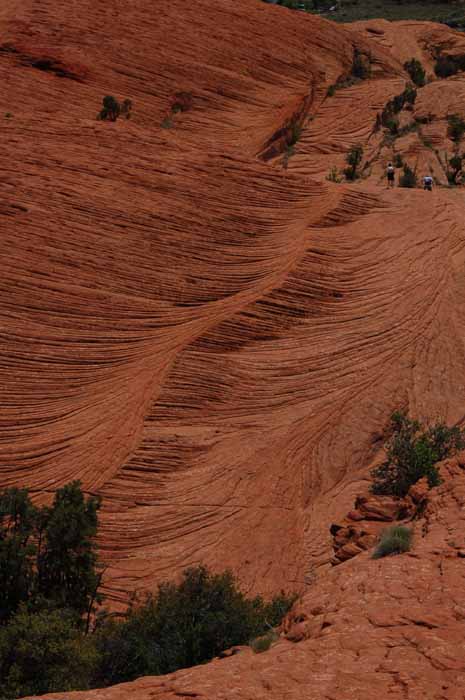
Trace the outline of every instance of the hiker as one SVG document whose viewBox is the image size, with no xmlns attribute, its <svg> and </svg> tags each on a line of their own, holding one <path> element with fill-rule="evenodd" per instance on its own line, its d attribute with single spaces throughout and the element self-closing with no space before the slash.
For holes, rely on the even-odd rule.
<svg viewBox="0 0 465 700">
<path fill-rule="evenodd" d="M 432 191 L 433 181 L 433 179 L 431 175 L 425 175 L 423 179 L 423 184 L 424 190 Z"/>
<path fill-rule="evenodd" d="M 394 187 L 395 183 L 395 169 L 392 163 L 388 163 L 387 170 L 387 176 L 388 186 L 393 187 Z"/>
</svg>

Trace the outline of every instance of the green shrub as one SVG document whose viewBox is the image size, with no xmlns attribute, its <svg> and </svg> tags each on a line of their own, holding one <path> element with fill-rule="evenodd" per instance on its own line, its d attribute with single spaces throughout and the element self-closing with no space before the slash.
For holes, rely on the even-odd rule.
<svg viewBox="0 0 465 700">
<path fill-rule="evenodd" d="M 97 118 L 101 120 L 105 120 L 116 121 L 121 111 L 121 107 L 119 103 L 113 96 L 108 95 L 103 98 L 103 107 L 99 113 Z"/>
<path fill-rule="evenodd" d="M 446 173 L 448 181 L 450 185 L 457 185 L 457 178 L 462 169 L 464 155 L 456 154 L 448 160 Z"/>
<path fill-rule="evenodd" d="M 353 181 L 359 177 L 359 167 L 362 161 L 363 157 L 363 147 L 359 144 L 358 144 L 351 147 L 346 157 L 346 161 L 348 165 L 348 167 L 344 169 L 344 174 L 347 179 Z"/>
<path fill-rule="evenodd" d="M 458 72 L 459 68 L 455 61 L 451 57 L 445 56 L 439 56 L 435 64 L 434 69 L 436 76 L 443 79 L 454 75 Z"/>
<path fill-rule="evenodd" d="M 395 167 L 397 168 L 401 168 L 403 165 L 403 159 L 401 154 L 400 153 L 396 153 L 394 156 L 393 162 Z"/>
<path fill-rule="evenodd" d="M 409 488 L 421 478 L 426 477 L 430 487 L 440 484 L 439 473 L 435 465 L 456 450 L 465 448 L 465 435 L 458 427 L 449 428 L 440 422 L 428 428 L 424 428 L 420 422 L 409 419 L 405 414 L 397 412 L 391 416 L 391 426 L 392 434 L 387 444 L 387 453 L 386 460 L 371 472 L 373 479 L 372 491 L 376 494 L 404 497 L 408 492 Z"/>
<path fill-rule="evenodd" d="M 158 675 L 203 663 L 231 646 L 247 643 L 276 625 L 293 604 L 295 597 L 282 594 L 266 604 L 261 598 L 247 599 L 236 587 L 235 581 L 230 571 L 216 576 L 203 567 L 185 570 L 180 584 L 166 583 L 159 586 L 157 594 L 149 597 L 140 605 L 130 609 L 124 621 L 104 624 L 97 632 L 98 644 L 102 659 L 102 664 L 97 682 L 100 686 L 134 679 L 142 675 Z"/>
<path fill-rule="evenodd" d="M 171 128 L 173 127 L 174 123 L 171 117 L 167 116 L 162 120 L 161 125 L 161 127 L 166 129 Z"/>
<path fill-rule="evenodd" d="M 279 639 L 279 635 L 273 630 L 271 630 L 263 636 L 258 637 L 251 641 L 250 641 L 249 645 L 255 653 L 262 653 L 268 650 L 272 645 L 275 642 Z"/>
<path fill-rule="evenodd" d="M 465 132 L 465 122 L 458 114 L 448 115 L 448 130 L 447 132 L 450 139 L 457 143 L 461 140 L 462 137 Z"/>
<path fill-rule="evenodd" d="M 389 555 L 402 553 L 410 550 L 412 541 L 412 530 L 404 526 L 398 525 L 386 529 L 382 534 L 379 542 L 372 556 L 373 559 L 381 558 Z"/>
<path fill-rule="evenodd" d="M 0 697 L 4 700 L 47 693 L 89 688 L 98 663 L 98 655 L 91 636 L 85 637 L 76 627 L 74 611 L 60 610 L 45 610 L 31 614 L 23 605 L 6 626 L 0 627 Z"/>
<path fill-rule="evenodd" d="M 329 86 L 327 90 L 327 96 L 330 97 L 334 96 L 334 95 L 336 91 L 336 85 L 333 84 Z"/>
<path fill-rule="evenodd" d="M 371 71 L 370 59 L 369 55 L 363 54 L 359 49 L 355 48 L 354 51 L 351 69 L 351 74 L 356 78 L 360 80 L 364 80 L 370 77 Z"/>
<path fill-rule="evenodd" d="M 415 172 L 407 165 L 409 164 L 404 163 L 403 170 L 402 174 L 399 179 L 399 186 L 406 188 L 415 188 L 417 185 L 417 178 Z"/>
<path fill-rule="evenodd" d="M 421 87 L 425 85 L 426 80 L 426 76 L 425 71 L 420 61 L 414 58 L 411 59 L 411 60 L 404 63 L 404 68 L 408 73 L 412 81 L 416 86 Z"/>
</svg>

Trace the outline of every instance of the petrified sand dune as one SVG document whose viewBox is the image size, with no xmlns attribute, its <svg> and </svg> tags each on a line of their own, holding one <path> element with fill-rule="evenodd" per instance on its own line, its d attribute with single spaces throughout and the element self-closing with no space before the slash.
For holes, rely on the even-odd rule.
<svg viewBox="0 0 465 700">
<path fill-rule="evenodd" d="M 5 0 L 0 11 L 0 71 L 4 100 L 0 121 L 1 335 L 0 486 L 27 485 L 40 500 L 71 479 L 80 478 L 86 490 L 103 495 L 99 546 L 107 568 L 106 592 L 113 604 L 124 603 L 129 591 L 149 588 L 188 565 L 203 562 L 217 569 L 234 568 L 244 589 L 267 594 L 283 588 L 303 591 L 315 574 L 331 568 L 332 549 L 329 524 L 347 514 L 380 452 L 384 425 L 393 408 L 407 407 L 419 417 L 461 421 L 464 415 L 464 191 L 389 191 L 381 186 L 385 164 L 396 150 L 419 169 L 431 167 L 444 179 L 444 154 L 453 153 L 445 119 L 451 111 L 462 113 L 463 77 L 430 83 L 420 91 L 413 115 L 430 114 L 429 123 L 388 145 L 373 128 L 377 112 L 407 84 L 404 61 L 416 54 L 432 70 L 432 48 L 465 54 L 465 40 L 454 32 L 426 23 L 362 23 L 350 28 L 249 0 L 173 0 L 64 4 L 49 0 Z M 186 693 L 200 697 L 300 698 L 300 673 L 318 698 L 344 697 L 322 679 L 332 654 L 330 633 L 326 657 L 309 674 L 317 652 L 279 643 L 275 657 L 243 657 L 207 667 L 203 690 Z M 386 569 L 357 558 L 333 571 L 321 591 L 338 590 L 347 571 L 340 606 L 354 609 L 357 584 L 343 601 L 345 590 L 379 571 L 363 595 L 376 598 Z M 365 146 L 364 179 L 353 186 L 326 181 L 331 166 L 341 167 L 349 147 L 359 141 Z M 372 78 L 327 96 L 328 87 L 349 74 L 354 48 L 371 54 Z M 417 698 L 387 668 L 377 684 L 355 685 L 350 693 L 363 700 L 388 691 L 395 697 Z M 133 118 L 112 123 L 95 121 L 104 94 L 133 99 Z M 137 696 L 183 697 L 166 681 L 140 681 Z M 295 663 L 295 690 L 280 690 L 279 664 L 285 656 Z M 193 108 L 165 122 L 176 92 L 192 92 Z M 387 563 L 390 576 L 415 577 L 416 558 Z M 286 135 L 297 121 L 303 132 L 291 158 L 283 157 Z M 349 667 L 362 649 L 337 641 Z M 256 674 L 247 689 L 236 680 L 248 667 Z M 206 690 L 213 675 L 229 694 Z M 424 580 L 437 571 L 426 557 Z M 458 698 L 451 690 L 432 697 Z M 320 589 L 310 589 L 311 601 L 320 597 Z"/>
</svg>

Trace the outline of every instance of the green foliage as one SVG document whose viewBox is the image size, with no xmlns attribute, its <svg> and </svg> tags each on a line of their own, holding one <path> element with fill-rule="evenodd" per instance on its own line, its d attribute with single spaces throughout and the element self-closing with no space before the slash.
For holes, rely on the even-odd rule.
<svg viewBox="0 0 465 700">
<path fill-rule="evenodd" d="M 327 90 L 327 96 L 330 97 L 334 96 L 334 95 L 336 91 L 336 85 L 333 84 L 329 86 Z"/>
<path fill-rule="evenodd" d="M 0 624 L 9 618 L 17 609 L 22 602 L 27 602 L 32 596 L 35 586 L 35 575 L 34 571 L 36 548 L 34 541 L 34 537 L 38 512 L 30 500 L 27 490 L 12 488 L 0 494 Z"/>
<path fill-rule="evenodd" d="M 148 597 L 143 604 L 130 609 L 124 621 L 106 623 L 98 630 L 97 635 L 102 662 L 98 683 L 105 685 L 133 679 L 142 675 L 163 674 L 205 662 L 231 646 L 246 643 L 278 623 L 294 602 L 294 597 L 288 597 L 283 594 L 266 604 L 261 598 L 248 599 L 237 589 L 232 574 L 228 572 L 218 575 L 213 574 L 203 567 L 185 570 L 180 584 L 167 583 L 160 585 L 156 595 Z"/>
<path fill-rule="evenodd" d="M 404 91 L 387 102 L 381 114 L 381 124 L 393 135 L 397 135 L 399 132 L 399 122 L 396 115 L 406 106 L 412 106 L 416 100 L 417 92 L 413 85 L 409 84 L 404 90 Z"/>
<path fill-rule="evenodd" d="M 443 79 L 454 75 L 458 72 L 459 68 L 457 64 L 452 57 L 444 56 L 439 56 L 435 64 L 434 69 L 436 76 Z"/>
<path fill-rule="evenodd" d="M 38 593 L 43 598 L 53 601 L 57 607 L 73 609 L 79 617 L 89 611 L 96 599 L 100 578 L 97 568 L 97 555 L 94 541 L 97 531 L 97 512 L 100 506 L 99 499 L 90 497 L 86 500 L 82 492 L 79 482 L 72 482 L 56 492 L 53 504 L 50 509 L 43 509 L 39 532 L 42 545 L 39 549 L 37 562 L 38 574 Z"/>
<path fill-rule="evenodd" d="M 400 153 L 396 153 L 394 156 L 393 162 L 395 167 L 397 168 L 401 168 L 403 165 L 403 159 L 401 154 Z"/>
<path fill-rule="evenodd" d="M 108 95 L 103 98 L 103 106 L 96 119 L 103 120 L 116 121 L 120 115 L 125 116 L 127 120 L 131 117 L 132 103 L 131 99 L 125 99 L 121 104 L 112 96 Z"/>
<path fill-rule="evenodd" d="M 354 77 L 360 80 L 364 80 L 370 77 L 371 71 L 370 59 L 369 55 L 363 54 L 359 49 L 355 48 L 352 62 L 351 73 Z"/>
<path fill-rule="evenodd" d="M 89 614 L 94 604 L 98 599 L 97 590 L 99 582 L 96 551 L 93 539 L 97 530 L 97 512 L 100 502 L 94 498 L 85 499 L 78 482 L 74 482 L 57 491 L 52 507 L 34 508 L 26 490 L 10 489 L 0 494 L 0 589 L 2 593 L 0 600 L 0 624 L 5 623 L 23 603 L 36 610 L 48 606 L 72 609 L 79 619 L 84 613 Z"/>
<path fill-rule="evenodd" d="M 465 132 L 465 122 L 458 114 L 448 115 L 448 135 L 450 139 L 457 143 L 461 140 L 462 137 Z"/>
<path fill-rule="evenodd" d="M 344 174 L 347 179 L 353 181 L 359 177 L 359 167 L 362 161 L 363 155 L 363 147 L 359 144 L 358 144 L 351 147 L 346 157 L 346 161 L 348 165 L 348 167 L 344 169 Z"/>
<path fill-rule="evenodd" d="M 458 176 L 462 169 L 464 155 L 456 154 L 448 160 L 446 173 L 448 181 L 450 185 L 456 185 Z"/>
<path fill-rule="evenodd" d="M 412 530 L 404 526 L 398 525 L 386 529 L 382 534 L 379 543 L 372 556 L 373 560 L 394 554 L 399 554 L 411 550 L 412 536 Z"/>
<path fill-rule="evenodd" d="M 97 652 L 90 637 L 84 637 L 76 627 L 74 613 L 66 610 L 47 610 L 31 613 L 23 605 L 6 626 L 0 627 L 0 696 L 1 700 L 53 692 L 88 688 L 98 662 Z"/>
<path fill-rule="evenodd" d="M 269 632 L 262 636 L 258 637 L 251 641 L 250 641 L 249 645 L 255 653 L 262 653 L 266 651 L 270 648 L 273 643 L 277 641 L 279 637 L 274 630 L 270 630 Z"/>
<path fill-rule="evenodd" d="M 391 426 L 392 434 L 387 444 L 387 456 L 385 461 L 372 471 L 373 482 L 372 493 L 400 497 L 406 496 L 410 487 L 420 479 L 426 477 L 430 487 L 440 484 L 439 473 L 435 465 L 456 450 L 465 448 L 465 434 L 457 427 L 449 428 L 442 423 L 438 423 L 426 429 L 417 421 L 410 420 L 404 413 L 395 412 L 391 418 Z"/>
<path fill-rule="evenodd" d="M 415 171 L 411 169 L 408 164 L 404 163 L 403 167 L 403 171 L 399 179 L 399 186 L 406 188 L 415 188 L 417 185 L 417 179 Z"/>
<path fill-rule="evenodd" d="M 301 136 L 302 129 L 300 125 L 298 124 L 293 124 L 291 127 L 287 142 L 288 147 L 289 146 L 293 146 L 297 143 Z"/>
<path fill-rule="evenodd" d="M 426 80 L 426 76 L 425 71 L 420 61 L 414 58 L 411 59 L 411 60 L 404 63 L 404 68 L 409 75 L 412 81 L 417 87 L 421 87 L 425 85 Z"/>
</svg>

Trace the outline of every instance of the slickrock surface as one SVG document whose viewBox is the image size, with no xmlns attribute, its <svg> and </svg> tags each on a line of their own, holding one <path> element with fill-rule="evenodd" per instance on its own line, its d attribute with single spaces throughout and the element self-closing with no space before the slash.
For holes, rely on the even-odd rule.
<svg viewBox="0 0 465 700">
<path fill-rule="evenodd" d="M 416 542 L 415 554 L 373 563 L 366 552 L 334 568 L 330 525 L 346 517 L 380 453 L 383 429 L 392 410 L 406 406 L 418 418 L 460 422 L 464 416 L 465 239 L 463 190 L 387 190 L 382 179 L 387 161 L 399 153 L 420 172 L 429 167 L 445 182 L 444 164 L 455 148 L 447 135 L 447 114 L 464 114 L 464 74 L 421 88 L 413 112 L 400 115 L 404 124 L 422 124 L 393 142 L 374 130 L 376 115 L 408 82 L 402 63 L 413 55 L 423 58 L 431 76 L 434 50 L 465 54 L 464 37 L 432 24 L 378 22 L 347 27 L 250 0 L 145 0 L 63 3 L 52 0 L 3 0 L 0 10 L 0 77 L 3 98 L 0 116 L 0 231 L 2 247 L 0 283 L 0 486 L 25 485 L 41 500 L 72 478 L 103 497 L 99 545 L 107 567 L 105 589 L 112 605 L 123 605 L 132 590 L 146 589 L 200 561 L 218 570 L 232 566 L 246 592 L 306 591 L 305 610 L 322 605 L 331 624 L 297 645 L 284 640 L 262 657 L 245 653 L 169 680 L 138 681 L 137 694 L 170 699 L 196 693 L 202 698 L 355 698 L 389 697 L 458 699 L 464 627 L 454 611 L 463 588 L 463 559 L 433 554 L 430 534 Z M 326 181 L 331 166 L 342 167 L 349 146 L 364 144 L 364 179 L 350 186 Z M 372 78 L 327 96 L 328 87 L 349 75 L 355 47 L 372 58 Z M 109 123 L 95 120 L 104 94 L 133 100 L 133 119 Z M 166 121 L 176 92 L 192 92 L 193 108 Z M 294 123 L 304 128 L 290 158 L 282 150 Z M 412 622 L 406 611 L 418 606 L 440 626 Z M 420 695 L 428 677 L 437 695 Z M 419 693 L 408 673 L 417 673 Z"/>
</svg>

